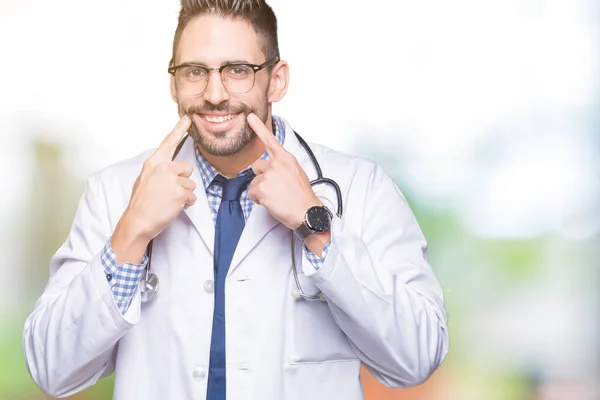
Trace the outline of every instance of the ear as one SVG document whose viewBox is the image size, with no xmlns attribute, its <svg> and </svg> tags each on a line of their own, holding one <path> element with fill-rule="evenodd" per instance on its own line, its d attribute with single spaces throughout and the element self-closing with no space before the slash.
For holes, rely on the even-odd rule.
<svg viewBox="0 0 600 400">
<path fill-rule="evenodd" d="M 172 99 L 176 104 L 177 102 L 177 92 L 176 88 L 175 79 L 173 75 L 170 75 L 170 91 Z"/>
<path fill-rule="evenodd" d="M 274 66 L 271 72 L 271 78 L 268 98 L 268 102 L 277 102 L 281 100 L 285 95 L 287 91 L 289 84 L 289 66 L 287 62 L 283 60 L 281 60 Z"/>
</svg>

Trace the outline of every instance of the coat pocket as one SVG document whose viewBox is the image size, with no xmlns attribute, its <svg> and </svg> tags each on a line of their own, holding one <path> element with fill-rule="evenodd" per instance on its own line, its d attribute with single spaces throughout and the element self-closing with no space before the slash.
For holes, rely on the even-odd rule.
<svg viewBox="0 0 600 400">
<path fill-rule="evenodd" d="M 346 335 L 337 324 L 333 318 L 326 302 L 314 300 L 297 299 L 293 300 L 291 318 L 288 322 L 291 349 L 290 360 L 292 364 L 309 363 L 319 363 L 341 361 L 358 360 L 358 356 L 353 349 Z M 307 294 L 317 290 L 314 286 L 305 288 Z"/>
</svg>

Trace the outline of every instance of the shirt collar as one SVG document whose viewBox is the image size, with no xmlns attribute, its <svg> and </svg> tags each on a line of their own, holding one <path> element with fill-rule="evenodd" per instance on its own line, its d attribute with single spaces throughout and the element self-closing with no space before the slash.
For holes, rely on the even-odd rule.
<svg viewBox="0 0 600 400">
<path fill-rule="evenodd" d="M 214 179 L 220 172 L 210 164 L 202 154 L 198 150 L 194 145 L 197 162 L 205 190 L 207 190 Z M 273 116 L 272 119 L 275 130 L 275 135 L 280 144 L 283 144 L 285 140 L 285 125 L 282 119 L 277 116 Z M 259 159 L 268 159 L 268 154 L 265 152 Z M 237 174 L 239 176 L 252 167 L 250 166 Z"/>
</svg>

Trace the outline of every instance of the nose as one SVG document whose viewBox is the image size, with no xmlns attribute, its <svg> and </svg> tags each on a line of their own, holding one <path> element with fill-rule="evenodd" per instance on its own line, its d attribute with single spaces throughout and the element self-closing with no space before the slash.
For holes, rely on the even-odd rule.
<svg viewBox="0 0 600 400">
<path fill-rule="evenodd" d="M 218 71 L 212 71 L 209 75 L 206 89 L 203 95 L 205 101 L 209 102 L 216 105 L 221 103 L 229 99 L 229 95 L 222 82 L 221 77 Z"/>
</svg>

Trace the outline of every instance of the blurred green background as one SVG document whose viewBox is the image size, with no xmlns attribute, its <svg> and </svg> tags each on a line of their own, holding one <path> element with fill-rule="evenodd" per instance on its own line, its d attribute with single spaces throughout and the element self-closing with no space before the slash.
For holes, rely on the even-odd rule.
<svg viewBox="0 0 600 400">
<path fill-rule="evenodd" d="M 383 165 L 406 195 L 429 242 L 429 259 L 443 286 L 449 314 L 451 344 L 448 359 L 427 383 L 409 390 L 384 389 L 365 373 L 363 379 L 367 400 L 403 399 L 500 400 L 600 400 L 599 380 L 600 364 L 598 277 L 600 112 L 598 47 L 599 7 L 596 1 L 433 1 L 414 3 L 375 1 L 366 8 L 350 2 L 289 2 L 271 1 L 280 19 L 282 52 L 292 67 L 292 85 L 285 101 L 275 106 L 275 113 L 288 119 L 307 139 L 367 157 Z M 2 180 L 0 243 L 2 266 L 0 317 L 0 398 L 14 400 L 45 399 L 26 371 L 21 344 L 22 326 L 48 279 L 48 260 L 65 239 L 86 177 L 95 170 L 157 144 L 175 121 L 175 109 L 169 98 L 165 67 L 176 19 L 177 1 L 155 6 L 137 0 L 126 4 L 108 1 L 81 5 L 70 0 L 47 3 L 34 0 L 27 2 L 0 1 L 0 51 L 15 63 L 0 66 L 2 143 L 0 157 Z M 91 400 L 111 398 L 112 377 L 72 398 Z M 136 16 L 141 7 L 148 11 L 147 18 Z M 306 21 L 316 28 L 307 32 Z"/>
</svg>

